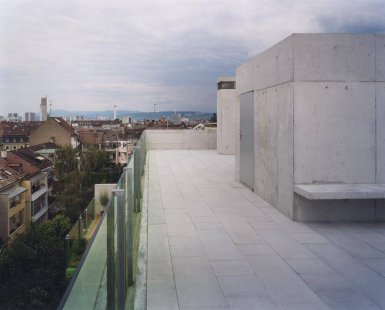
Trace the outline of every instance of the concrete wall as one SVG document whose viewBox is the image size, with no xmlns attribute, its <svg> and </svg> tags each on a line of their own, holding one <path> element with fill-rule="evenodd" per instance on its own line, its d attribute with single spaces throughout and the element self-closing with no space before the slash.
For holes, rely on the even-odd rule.
<svg viewBox="0 0 385 310">
<path fill-rule="evenodd" d="M 274 206 L 287 216 L 292 217 L 292 209 L 287 202 L 293 200 L 293 186 L 292 182 L 293 178 L 293 92 L 292 83 L 285 83 L 254 92 L 255 94 L 255 114 L 254 118 L 255 156 L 255 192 L 265 200 Z"/>
<path fill-rule="evenodd" d="M 147 149 L 175 150 L 179 149 L 190 150 L 201 150 L 205 149 L 216 150 L 216 128 L 206 128 L 206 130 L 146 130 L 146 137 Z"/>
<path fill-rule="evenodd" d="M 321 34 L 295 34 L 282 41 L 238 67 L 236 73 L 237 95 L 250 91 L 255 91 L 255 192 L 290 218 L 297 220 L 376 220 L 384 217 L 384 201 L 378 200 L 357 202 L 352 201 L 314 202 L 293 195 L 293 184 L 332 183 L 385 183 L 385 169 L 383 164 L 385 157 L 385 35 Z M 239 175 L 239 144 L 237 144 L 237 171 Z"/>
<path fill-rule="evenodd" d="M 236 112 L 239 108 L 236 97 L 236 93 L 235 89 L 218 89 L 217 92 L 217 150 L 218 154 L 229 155 L 235 155 L 235 146 L 236 124 Z M 235 77 L 228 77 L 226 78 L 222 77 L 217 80 L 218 83 L 222 82 L 231 81 L 235 81 Z"/>
<path fill-rule="evenodd" d="M 235 178 L 239 183 L 240 179 L 240 129 L 240 97 L 238 94 L 236 97 L 236 101 L 237 107 L 235 110 L 235 153 Z"/>
</svg>

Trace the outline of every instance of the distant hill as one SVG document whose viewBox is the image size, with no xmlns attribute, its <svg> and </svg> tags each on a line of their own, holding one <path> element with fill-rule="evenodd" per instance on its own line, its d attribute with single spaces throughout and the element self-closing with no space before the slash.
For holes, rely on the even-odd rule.
<svg viewBox="0 0 385 310">
<path fill-rule="evenodd" d="M 209 112 L 189 111 L 160 111 L 155 113 L 153 112 L 129 111 L 130 110 L 117 110 L 117 117 L 119 118 L 128 115 L 132 116 L 136 120 L 151 119 L 158 119 L 163 116 L 164 116 L 170 119 L 175 118 L 175 115 L 181 115 L 191 120 L 209 120 L 213 113 Z M 101 117 L 113 118 L 113 110 L 95 111 L 78 111 L 56 110 L 52 110 L 52 116 L 63 117 L 69 117 L 82 116 L 86 119 L 97 119 Z"/>
</svg>

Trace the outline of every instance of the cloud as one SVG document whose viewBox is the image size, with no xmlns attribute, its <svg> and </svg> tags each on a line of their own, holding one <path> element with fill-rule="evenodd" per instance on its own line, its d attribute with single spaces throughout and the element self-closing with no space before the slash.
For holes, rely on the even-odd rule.
<svg viewBox="0 0 385 310">
<path fill-rule="evenodd" d="M 17 0 L 0 0 L 0 83 L 0 115 L 10 112 L 38 111 L 41 96 L 47 94 L 53 100 L 54 108 L 79 110 L 108 109 L 115 104 L 124 109 L 151 111 L 155 102 L 159 110 L 166 109 L 216 111 L 216 80 L 218 76 L 234 75 L 235 69 L 251 55 L 258 53 L 294 32 L 333 32 L 338 31 L 361 32 L 384 31 L 384 5 L 379 1 L 307 1 L 295 2 L 287 0 L 210 0 L 156 0 L 140 1 L 74 0 L 60 1 L 38 0 L 33 1 Z"/>
<path fill-rule="evenodd" d="M 385 33 L 385 2 L 381 0 L 382 1 L 366 1 L 362 2 L 356 1 L 351 1 L 337 5 L 337 8 L 320 14 L 317 19 L 322 30 L 326 32 L 339 33 Z"/>
</svg>

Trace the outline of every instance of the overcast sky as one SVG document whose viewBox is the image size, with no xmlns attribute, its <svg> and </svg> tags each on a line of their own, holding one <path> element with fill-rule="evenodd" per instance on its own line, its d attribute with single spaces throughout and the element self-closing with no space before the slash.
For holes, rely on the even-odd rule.
<svg viewBox="0 0 385 310">
<path fill-rule="evenodd" d="M 176 110 L 216 111 L 216 79 L 220 76 L 234 75 L 235 68 L 250 57 L 283 39 L 292 33 L 311 32 L 336 32 L 385 33 L 385 0 L 333 0 L 303 1 L 283 0 L 139 0 L 91 0 L 87 1 L 73 0 L 58 1 L 50 0 L 0 0 L 0 116 L 10 112 L 38 112 L 41 97 L 47 94 L 53 105 L 53 109 L 82 110 L 98 110 L 111 109 L 116 104 L 119 110 L 129 110 L 152 111 L 155 102 L 159 111 Z"/>
</svg>

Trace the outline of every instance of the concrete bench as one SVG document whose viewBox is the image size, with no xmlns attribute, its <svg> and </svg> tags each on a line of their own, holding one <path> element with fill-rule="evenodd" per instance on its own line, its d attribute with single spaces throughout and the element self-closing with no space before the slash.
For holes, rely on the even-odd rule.
<svg viewBox="0 0 385 310">
<path fill-rule="evenodd" d="M 311 185 L 303 184 L 299 184 L 294 186 L 294 192 L 299 195 L 309 200 L 325 200 L 348 199 L 385 199 L 385 184 L 309 184 Z"/>
</svg>

